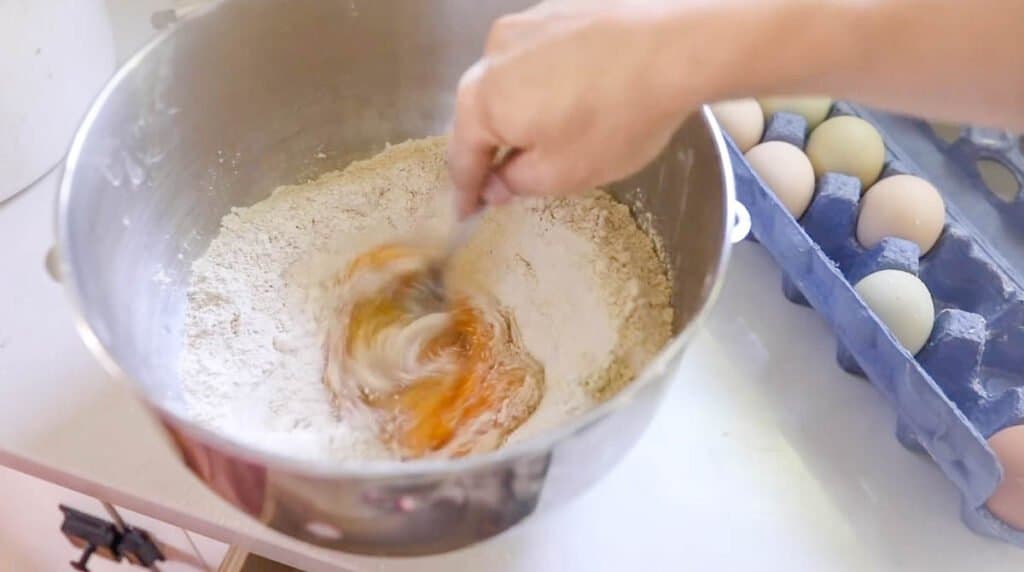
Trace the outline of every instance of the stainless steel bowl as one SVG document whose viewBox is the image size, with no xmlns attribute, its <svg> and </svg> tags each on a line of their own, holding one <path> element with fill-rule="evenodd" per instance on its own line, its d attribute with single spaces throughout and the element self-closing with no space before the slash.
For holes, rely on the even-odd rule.
<svg viewBox="0 0 1024 572">
<path fill-rule="evenodd" d="M 525 7 L 525 2 L 462 0 L 323 0 L 228 0 L 174 25 L 121 69 L 93 106 L 73 143 L 61 188 L 58 225 L 63 279 L 80 316 L 79 328 L 87 344 L 113 375 L 130 382 L 171 434 L 188 466 L 217 493 L 274 529 L 314 544 L 364 554 L 419 555 L 456 549 L 501 532 L 536 511 L 558 504 L 593 483 L 624 455 L 645 428 L 721 278 L 734 214 L 731 170 L 720 133 L 707 109 L 690 117 L 663 154 L 640 174 L 611 188 L 617 197 L 653 215 L 653 228 L 663 239 L 674 282 L 675 337 L 634 384 L 593 412 L 551 434 L 487 454 L 458 460 L 375 463 L 303 462 L 247 447 L 192 423 L 186 413 L 177 367 L 190 262 L 203 252 L 230 207 L 257 203 L 278 185 L 309 178 L 380 150 L 387 143 L 445 131 L 459 74 L 479 55 L 490 22 L 498 15 Z"/>
</svg>

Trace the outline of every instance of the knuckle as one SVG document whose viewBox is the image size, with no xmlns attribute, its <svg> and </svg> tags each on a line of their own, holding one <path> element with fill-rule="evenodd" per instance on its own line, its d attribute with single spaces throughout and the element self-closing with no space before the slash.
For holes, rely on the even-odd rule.
<svg viewBox="0 0 1024 572">
<path fill-rule="evenodd" d="M 501 30 L 506 32 L 514 29 L 521 25 L 525 19 L 524 14 L 514 13 L 504 15 L 495 20 L 494 24 L 492 26 L 492 31 L 496 29 Z"/>
<path fill-rule="evenodd" d="M 501 51 L 507 48 L 509 43 L 526 27 L 530 25 L 530 20 L 529 16 L 523 13 L 516 13 L 502 16 L 495 20 L 491 26 L 485 46 L 485 53 L 490 54 Z"/>
<path fill-rule="evenodd" d="M 459 82 L 456 92 L 454 106 L 454 136 L 461 139 L 467 137 L 478 131 L 484 119 L 481 115 L 480 94 L 480 80 L 484 70 L 484 62 L 478 62 L 465 72 Z"/>
<path fill-rule="evenodd" d="M 485 44 L 485 54 L 489 55 L 501 50 L 504 45 L 504 41 L 506 34 L 507 23 L 506 25 L 504 18 L 499 18 L 492 26 L 489 31 Z"/>
<path fill-rule="evenodd" d="M 484 74 L 486 63 L 484 60 L 479 60 L 469 67 L 462 75 L 459 80 L 457 87 L 457 103 L 466 104 L 472 100 L 480 81 L 481 76 Z"/>
<path fill-rule="evenodd" d="M 481 81 L 477 84 L 473 99 L 473 106 L 475 117 L 482 131 L 486 132 L 490 138 L 500 143 L 504 141 L 499 124 L 501 119 L 500 98 L 493 96 L 501 91 L 495 87 L 495 79 L 491 73 L 481 77 Z"/>
</svg>

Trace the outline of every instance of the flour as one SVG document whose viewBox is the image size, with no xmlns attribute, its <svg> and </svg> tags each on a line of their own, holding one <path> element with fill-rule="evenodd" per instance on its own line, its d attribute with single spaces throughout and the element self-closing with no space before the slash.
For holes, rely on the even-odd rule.
<svg viewBox="0 0 1024 572">
<path fill-rule="evenodd" d="M 255 447 L 298 457 L 345 460 L 393 458 L 363 419 L 341 415 L 322 382 L 325 333 L 334 308 L 331 289 L 323 287 L 353 256 L 396 236 L 438 235 L 452 223 L 450 191 L 444 161 L 444 139 L 432 138 L 393 145 L 375 157 L 303 185 L 280 187 L 267 199 L 250 207 L 233 209 L 205 254 L 193 264 L 180 371 L 191 416 L 201 423 Z M 494 296 L 516 319 L 525 349 L 544 367 L 545 391 L 537 410 L 509 439 L 514 441 L 540 434 L 586 411 L 627 384 L 669 338 L 672 315 L 669 282 L 650 238 L 639 230 L 628 209 L 597 190 L 577 199 L 529 199 L 487 213 L 471 243 L 453 261 L 453 278 Z"/>
</svg>

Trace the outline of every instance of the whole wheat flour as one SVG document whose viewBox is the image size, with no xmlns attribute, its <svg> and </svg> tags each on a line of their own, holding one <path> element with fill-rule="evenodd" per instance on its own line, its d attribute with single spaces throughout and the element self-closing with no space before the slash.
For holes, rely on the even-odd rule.
<svg viewBox="0 0 1024 572">
<path fill-rule="evenodd" d="M 324 367 L 324 338 L 335 307 L 331 280 L 354 256 L 397 236 L 440 233 L 452 223 L 443 138 L 428 138 L 391 146 L 376 156 L 302 185 L 281 187 L 261 203 L 229 212 L 205 254 L 193 264 L 180 369 L 190 413 L 201 423 L 250 445 L 292 456 L 345 460 L 394 458 L 394 453 L 379 441 L 373 429 L 356 417 L 343 416 L 321 381 Z M 544 393 L 533 415 L 509 437 L 510 442 L 540 434 L 587 410 L 625 386 L 669 338 L 672 316 L 669 281 L 651 239 L 639 229 L 627 208 L 599 190 L 574 199 L 528 199 L 489 212 L 472 240 L 453 262 L 454 279 L 493 296 L 517 321 L 523 346 L 544 369 Z"/>
</svg>

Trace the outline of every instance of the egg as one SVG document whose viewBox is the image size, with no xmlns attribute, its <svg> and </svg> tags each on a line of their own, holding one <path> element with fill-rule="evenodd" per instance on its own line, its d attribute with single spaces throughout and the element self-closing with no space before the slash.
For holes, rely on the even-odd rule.
<svg viewBox="0 0 1024 572">
<path fill-rule="evenodd" d="M 1003 477 L 992 496 L 987 500 L 986 505 L 990 512 L 1014 528 L 1024 531 L 1024 424 L 1002 429 L 988 439 L 988 443 L 1003 469 Z"/>
<path fill-rule="evenodd" d="M 871 124 L 859 118 L 850 116 L 840 116 L 826 120 L 811 132 L 806 147 L 806 151 L 814 168 L 815 175 L 820 176 L 827 172 L 837 172 L 853 176 L 859 179 L 864 190 L 871 186 L 879 177 L 885 161 L 885 147 L 881 136 Z"/>
<path fill-rule="evenodd" d="M 774 193 L 794 218 L 798 218 L 803 215 L 810 203 L 813 196 L 815 184 L 814 170 L 807 156 L 796 146 L 780 141 L 770 141 L 756 145 L 745 154 L 746 159 L 752 168 Z"/>
<path fill-rule="evenodd" d="M 914 242 L 919 246 L 922 255 L 928 252 L 940 238 L 945 222 L 945 204 L 938 190 L 926 180 L 912 175 L 897 175 L 882 179 L 873 185 L 862 198 L 856 232 L 858 241 L 866 248 L 873 247 L 886 237 L 898 237 Z"/>
<path fill-rule="evenodd" d="M 831 109 L 833 101 L 830 97 L 816 96 L 808 96 L 804 97 L 781 97 L 761 98 L 757 99 L 767 119 L 777 112 L 789 112 L 803 116 L 807 122 L 808 128 L 812 129 L 825 120 Z"/>
<path fill-rule="evenodd" d="M 764 117 L 760 106 L 754 98 L 746 98 L 717 102 L 710 106 L 715 117 L 724 130 L 729 134 L 741 152 L 745 152 L 757 144 L 760 140 L 763 134 L 765 124 Z"/>
<path fill-rule="evenodd" d="M 868 275 L 855 284 L 855 290 L 869 307 L 888 328 L 905 349 L 912 354 L 916 354 L 926 343 L 934 326 L 935 311 L 932 297 L 927 287 L 917 276 L 900 270 L 881 270 Z"/>
</svg>

